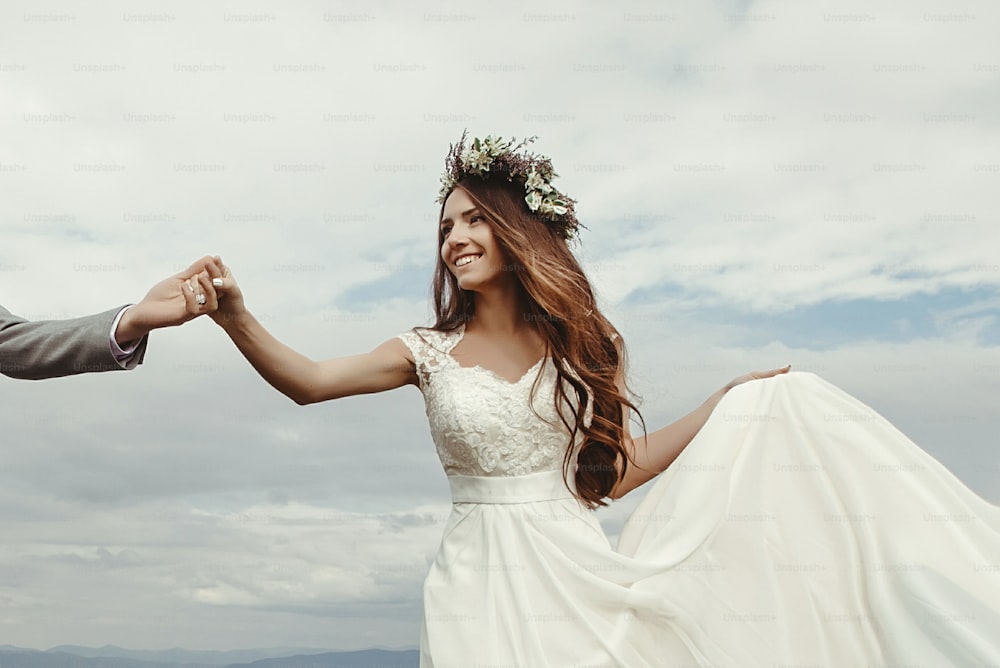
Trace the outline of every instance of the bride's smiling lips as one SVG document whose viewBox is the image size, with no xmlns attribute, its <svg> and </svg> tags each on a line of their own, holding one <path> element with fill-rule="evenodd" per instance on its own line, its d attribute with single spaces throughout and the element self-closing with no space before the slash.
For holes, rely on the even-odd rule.
<svg viewBox="0 0 1000 668">
<path fill-rule="evenodd" d="M 453 263 L 456 269 L 460 269 L 476 262 L 485 254 L 483 253 L 464 253 L 455 258 Z M 463 259 L 469 257 L 474 258 L 467 262 L 462 262 Z"/>
</svg>

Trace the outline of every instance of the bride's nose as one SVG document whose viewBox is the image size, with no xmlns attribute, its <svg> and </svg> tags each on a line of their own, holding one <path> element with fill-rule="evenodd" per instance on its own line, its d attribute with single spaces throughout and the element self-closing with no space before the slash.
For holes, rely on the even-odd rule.
<svg viewBox="0 0 1000 668">
<path fill-rule="evenodd" d="M 450 231 L 448 235 L 447 242 L 450 248 L 460 248 L 468 243 L 467 232 L 467 227 L 460 225 L 455 225 Z"/>
</svg>

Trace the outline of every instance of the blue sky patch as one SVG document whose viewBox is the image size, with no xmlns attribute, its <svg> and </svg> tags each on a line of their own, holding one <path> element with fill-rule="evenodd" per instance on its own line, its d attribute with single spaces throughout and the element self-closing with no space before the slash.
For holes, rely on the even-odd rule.
<svg viewBox="0 0 1000 668">
<path fill-rule="evenodd" d="M 898 342 L 946 336 L 955 329 L 977 325 L 979 342 L 988 345 L 1000 345 L 1000 295 L 996 289 L 988 288 L 965 289 L 948 288 L 934 294 L 919 294 L 893 300 L 859 299 L 840 301 L 827 301 L 813 305 L 797 307 L 784 312 L 762 314 L 729 307 L 712 306 L 688 308 L 685 312 L 703 322 L 745 327 L 750 339 L 743 341 L 746 345 L 760 345 L 779 340 L 789 346 L 826 349 L 866 340 L 885 342 Z M 681 299 L 697 298 L 674 284 L 665 284 L 656 288 L 633 292 L 626 301 L 631 307 L 650 303 L 658 298 Z"/>
</svg>

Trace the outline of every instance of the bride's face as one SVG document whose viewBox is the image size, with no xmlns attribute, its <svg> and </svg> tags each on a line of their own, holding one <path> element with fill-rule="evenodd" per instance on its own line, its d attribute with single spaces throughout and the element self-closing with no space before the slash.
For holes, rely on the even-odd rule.
<svg viewBox="0 0 1000 668">
<path fill-rule="evenodd" d="M 441 259 L 455 277 L 463 290 L 479 290 L 491 283 L 505 278 L 504 273 L 505 256 L 494 236 L 492 226 L 466 192 L 457 187 L 446 200 L 440 225 L 442 238 Z"/>
</svg>

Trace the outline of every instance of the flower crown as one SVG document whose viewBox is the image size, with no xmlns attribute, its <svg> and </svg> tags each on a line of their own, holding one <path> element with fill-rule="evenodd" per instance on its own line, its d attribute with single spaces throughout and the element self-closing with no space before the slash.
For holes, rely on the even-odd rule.
<svg viewBox="0 0 1000 668">
<path fill-rule="evenodd" d="M 470 175 L 483 179 L 503 177 L 510 182 L 523 181 L 526 193 L 524 200 L 529 210 L 545 219 L 566 240 L 571 240 L 582 226 L 576 218 L 574 207 L 575 201 L 557 190 L 551 184 L 551 180 L 556 176 L 549 158 L 522 151 L 537 137 L 526 138 L 515 145 L 513 139 L 505 140 L 501 137 L 488 136 L 484 139 L 474 138 L 470 146 L 466 146 L 466 131 L 458 143 L 451 145 L 445 161 L 445 171 L 441 178 L 441 187 L 437 201 L 442 204 L 459 181 Z"/>
</svg>

